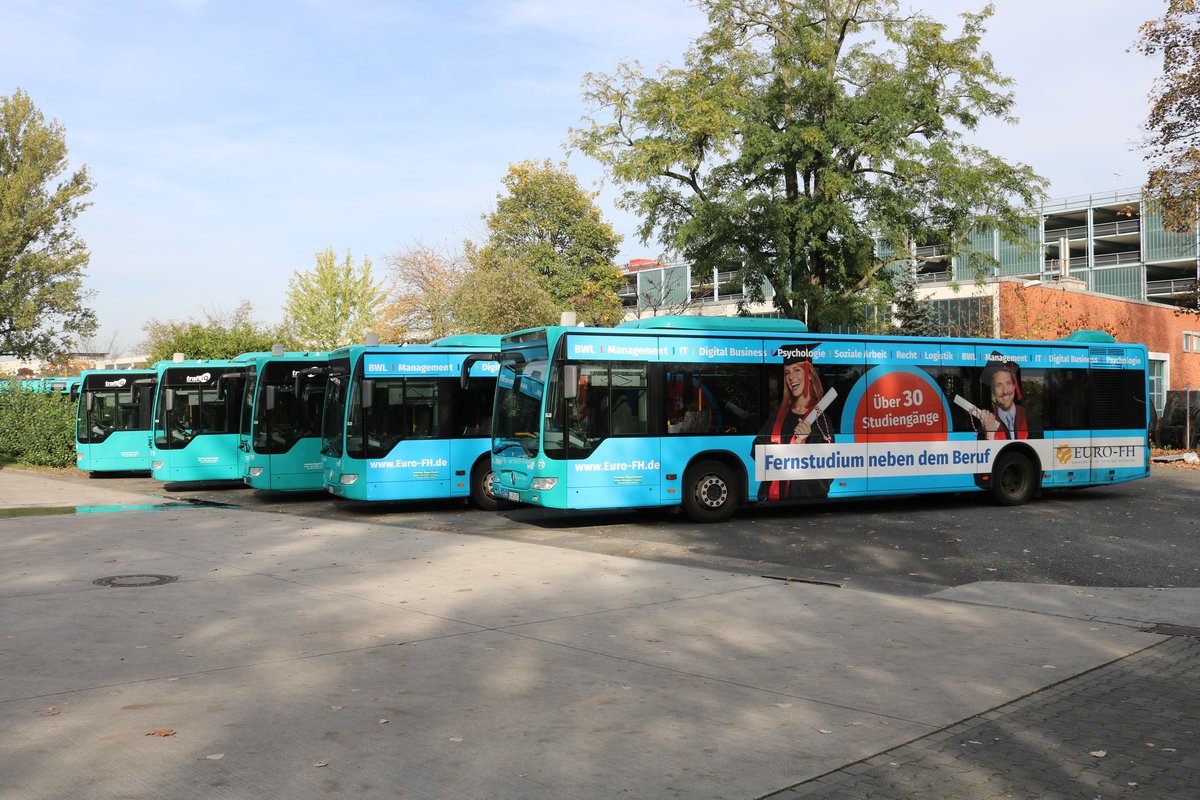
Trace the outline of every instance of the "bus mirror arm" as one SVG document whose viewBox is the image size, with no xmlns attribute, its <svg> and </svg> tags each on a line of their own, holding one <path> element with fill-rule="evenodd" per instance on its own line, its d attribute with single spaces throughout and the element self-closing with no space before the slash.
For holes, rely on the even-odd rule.
<svg viewBox="0 0 1200 800">
<path fill-rule="evenodd" d="M 465 357 L 460 371 L 460 378 L 461 388 L 465 389 L 469 388 L 470 374 L 471 367 L 476 363 L 482 361 L 494 361 L 501 362 L 503 358 L 503 354 L 498 352 L 485 352 L 483 353 L 474 353 Z"/>
</svg>

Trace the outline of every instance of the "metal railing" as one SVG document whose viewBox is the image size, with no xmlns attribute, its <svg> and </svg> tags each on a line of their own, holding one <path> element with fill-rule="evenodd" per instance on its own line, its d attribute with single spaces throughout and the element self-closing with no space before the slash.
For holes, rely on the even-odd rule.
<svg viewBox="0 0 1200 800">
<path fill-rule="evenodd" d="M 1050 200 L 1042 204 L 1041 208 L 1043 212 L 1050 210 L 1063 210 L 1083 208 L 1088 206 L 1103 205 L 1118 203 L 1139 203 L 1143 197 L 1140 189 L 1116 189 L 1110 192 L 1102 192 L 1084 195 L 1079 195 L 1058 199 Z"/>
<path fill-rule="evenodd" d="M 1186 279 L 1174 279 L 1150 281 L 1146 281 L 1146 296 L 1171 296 L 1183 294 L 1191 290 L 1197 284 L 1195 279 L 1188 278 Z"/>
</svg>

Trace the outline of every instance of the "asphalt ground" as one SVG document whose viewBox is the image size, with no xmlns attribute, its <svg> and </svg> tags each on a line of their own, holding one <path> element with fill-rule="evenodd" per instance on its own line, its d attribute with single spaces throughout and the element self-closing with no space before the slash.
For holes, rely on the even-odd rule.
<svg viewBox="0 0 1200 800">
<path fill-rule="evenodd" d="M 301 514 L 299 503 L 268 500 L 252 512 L 252 492 L 144 492 L 125 480 L 84 480 L 0 470 L 0 543 L 0 798 L 609 797 L 1193 798 L 1200 795 L 1195 739 L 1200 593 L 1191 588 L 1082 586 L 992 579 L 948 585 L 896 572 L 916 559 L 907 551 L 870 574 L 821 570 L 839 581 L 792 582 L 763 578 L 750 566 L 776 565 L 687 532 L 653 533 L 677 520 L 653 520 L 647 535 L 614 520 L 520 522 L 446 507 L 380 513 L 326 506 L 322 515 Z M 1087 513 L 1116 518 L 1094 542 L 1161 550 L 1188 539 L 1195 484 L 1156 472 L 1138 495 L 1114 491 L 1041 501 L 1068 504 L 1075 521 L 1046 528 L 1079 539 Z M 934 510 L 975 531 L 1004 510 L 944 497 Z M 926 512 L 906 501 L 869 510 L 883 543 L 918 535 L 917 524 L 889 525 L 889 514 Z M 99 587 L 96 578 L 137 574 L 177 576 L 162 586 Z M 1139 500 L 1182 512 L 1138 532 Z M 996 547 L 979 542 L 964 555 L 972 570 Z M 856 520 L 848 511 L 823 509 L 812 520 Z M 1036 514 L 1005 524 L 1003 533 L 1019 535 Z M 678 562 L 725 558 L 736 570 Z M 213 503 L 203 493 L 241 501 Z"/>
<path fill-rule="evenodd" d="M 670 511 L 561 511 L 524 507 L 493 513 L 472 510 L 460 501 L 413 503 L 355 504 L 319 493 L 295 496 L 250 491 L 241 484 L 161 484 L 147 477 L 89 479 L 83 473 L 67 472 L 61 478 L 165 497 L 236 506 L 250 510 L 397 525 L 435 531 L 463 532 L 662 561 L 811 580 L 864 583 L 919 595 L 980 580 L 1104 587 L 1200 587 L 1200 517 L 1193 506 L 1200 495 L 1200 470 L 1155 465 L 1150 479 L 1114 486 L 1055 492 L 1022 507 L 999 509 L 982 494 L 885 498 L 790 508 L 766 508 L 742 512 L 727 524 L 697 525 Z"/>
</svg>

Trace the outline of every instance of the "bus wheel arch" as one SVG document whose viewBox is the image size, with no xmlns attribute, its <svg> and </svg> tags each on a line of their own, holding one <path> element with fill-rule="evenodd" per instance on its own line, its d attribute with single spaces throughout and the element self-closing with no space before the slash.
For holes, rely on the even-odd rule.
<svg viewBox="0 0 1200 800">
<path fill-rule="evenodd" d="M 509 507 L 508 503 L 492 492 L 493 476 L 490 453 L 485 453 L 476 460 L 470 472 L 469 497 L 472 504 L 479 509 L 487 511 L 494 511 Z"/>
<path fill-rule="evenodd" d="M 1037 496 L 1041 489 L 1041 470 L 1040 461 L 1034 451 L 1026 445 L 1011 445 L 1002 450 L 996 457 L 991 474 L 991 487 L 994 498 L 999 505 L 1014 506 L 1023 504 Z"/>
<path fill-rule="evenodd" d="M 722 522 L 731 518 L 741 504 L 745 491 L 745 478 L 743 468 L 733 455 L 717 452 L 707 452 L 696 455 L 683 472 L 682 499 L 683 510 L 692 521 L 704 523 Z"/>
</svg>

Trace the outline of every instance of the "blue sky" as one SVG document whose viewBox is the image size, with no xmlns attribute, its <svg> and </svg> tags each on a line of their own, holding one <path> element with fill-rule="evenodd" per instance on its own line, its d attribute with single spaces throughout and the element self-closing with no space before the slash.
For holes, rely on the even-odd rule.
<svg viewBox="0 0 1200 800">
<path fill-rule="evenodd" d="M 385 257 L 418 243 L 454 248 L 484 232 L 480 217 L 491 209 L 508 165 L 528 159 L 564 159 L 568 129 L 581 123 L 581 79 L 587 71 L 609 72 L 625 57 L 649 67 L 680 62 L 689 42 L 704 29 L 704 16 L 684 0 L 514 0 L 418 2 L 402 0 L 0 0 L 0 95 L 24 89 L 44 114 L 65 126 L 72 167 L 86 163 L 97 186 L 77 227 L 92 253 L 87 283 L 103 327 L 94 344 L 136 351 L 146 319 L 176 320 L 229 310 L 248 297 L 261 321 L 278 322 L 289 277 L 314 266 L 314 254 L 327 248 L 369 257 L 382 275 Z M 984 43 L 1002 72 L 1016 79 L 1018 126 L 987 122 L 972 140 L 1051 179 L 1054 198 L 1140 185 L 1146 170 L 1136 146 L 1157 64 L 1131 51 L 1140 24 L 1166 2 L 1002 0 Z M 658 247 L 635 241 L 636 220 L 617 210 L 598 166 L 577 153 L 568 163 L 586 187 L 601 190 L 600 209 L 625 237 L 620 259 L 657 255 Z M 981 3 L 929 0 L 904 3 L 946 22 Z"/>
</svg>

